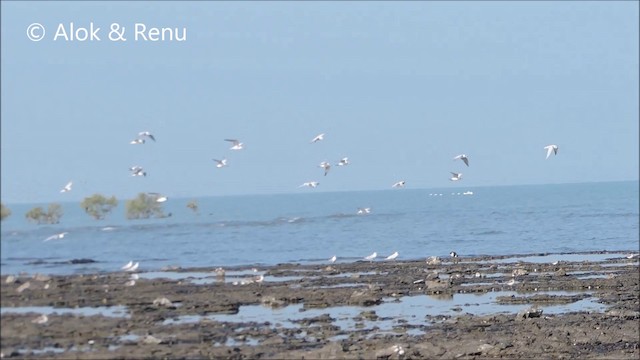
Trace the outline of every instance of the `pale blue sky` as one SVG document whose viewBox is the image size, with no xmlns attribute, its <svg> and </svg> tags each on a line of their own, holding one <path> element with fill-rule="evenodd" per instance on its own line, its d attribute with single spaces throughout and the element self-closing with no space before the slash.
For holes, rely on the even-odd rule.
<svg viewBox="0 0 640 360">
<path fill-rule="evenodd" d="M 2 2 L 1 198 L 4 203 L 78 200 L 97 192 L 125 199 L 144 191 L 162 192 L 171 197 L 389 189 L 397 180 L 405 180 L 408 188 L 426 188 L 638 180 L 639 39 L 638 2 L 519 2 L 129 2 Z M 126 43 L 113 43 L 107 37 L 110 24 L 116 22 L 129 31 L 135 22 L 149 26 L 186 28 L 187 42 L 134 42 L 130 32 Z M 100 43 L 52 41 L 58 23 L 101 27 Z M 27 27 L 36 21 L 48 29 L 44 39 L 34 43 L 27 38 Z M 142 129 L 154 133 L 158 141 L 139 146 L 128 144 Z M 319 162 L 336 162 L 345 155 L 352 163 L 345 168 L 334 167 L 325 178 Z M 129 166 L 142 165 L 150 174 L 146 178 L 130 177 Z M 232 152 L 224 138 L 239 138 L 247 149 Z M 545 144 L 559 144 L 559 155 L 545 161 Z M 465 152 L 470 158 L 470 168 L 451 158 Z M 227 157 L 229 167 L 217 170 L 212 159 Z M 321 181 L 317 189 L 297 188 L 301 183 L 313 180 Z M 450 171 L 463 172 L 462 182 L 449 181 Z M 58 193 L 69 180 L 75 181 L 71 193 Z M 326 140 L 312 145 L 309 140 L 323 131 Z"/>
</svg>

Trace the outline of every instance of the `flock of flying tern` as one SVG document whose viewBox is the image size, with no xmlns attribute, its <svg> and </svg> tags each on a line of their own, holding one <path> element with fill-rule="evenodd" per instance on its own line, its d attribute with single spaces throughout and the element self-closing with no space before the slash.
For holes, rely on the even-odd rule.
<svg viewBox="0 0 640 360">
<path fill-rule="evenodd" d="M 328 161 L 322 161 L 318 166 L 324 170 L 324 176 L 327 176 L 332 166 Z M 319 185 L 319 181 L 310 181 L 302 184 L 298 187 L 309 187 L 314 188 Z M 309 143 L 315 143 L 324 140 L 325 133 L 321 133 L 314 137 Z M 348 157 L 343 157 L 335 164 L 338 166 L 345 166 L 349 164 L 349 161 Z"/>
<path fill-rule="evenodd" d="M 147 138 L 155 142 L 156 140 L 153 134 L 148 131 L 143 131 L 138 133 L 138 137 L 129 143 L 134 145 L 145 144 Z M 229 150 L 243 150 L 244 144 L 237 139 L 223 139 L 232 144 Z M 544 147 L 546 151 L 546 160 L 553 154 L 557 155 L 558 149 L 558 145 L 551 144 Z M 133 176 L 146 176 L 147 174 L 141 166 L 134 166 L 129 168 Z M 131 261 L 121 268 L 128 272 L 136 271 L 140 263 Z M 158 202 L 163 202 L 167 201 L 167 197 L 158 193 L 146 193 Z M 455 160 L 461 160 L 469 168 L 469 157 L 465 154 L 459 154 L 452 159 Z M 63 239 L 67 231 L 47 237 L 44 241 Z M 216 163 L 216 168 L 222 168 L 228 166 L 226 157 L 220 160 L 213 159 Z M 322 161 L 319 166 L 324 169 L 324 176 L 326 176 L 331 168 L 331 164 L 326 161 Z M 315 188 L 319 185 L 319 181 L 307 181 L 298 187 L 306 187 Z M 311 140 L 311 144 L 324 140 L 325 133 L 320 133 Z M 462 179 L 462 173 L 451 172 L 452 176 L 450 178 L 451 181 L 458 181 Z M 63 193 L 71 191 L 73 182 L 69 181 L 59 192 Z M 406 182 L 402 180 L 393 184 L 391 188 L 401 188 L 405 187 Z M 349 159 L 344 157 L 335 165 L 340 166 L 345 166 L 349 164 Z M 358 208 L 357 214 L 369 214 L 372 210 L 368 208 Z M 377 257 L 377 252 L 374 252 L 363 259 L 371 261 Z M 397 251 L 387 257 L 386 260 L 393 260 L 400 255 Z M 338 259 L 335 255 L 329 261 L 333 263 Z M 456 258 L 457 256 L 456 252 L 451 252 L 450 256 Z M 135 284 L 135 280 L 131 280 L 131 285 Z"/>
<path fill-rule="evenodd" d="M 144 144 L 146 138 L 150 139 L 155 142 L 156 140 L 153 134 L 148 131 L 141 131 L 135 139 L 130 142 L 130 144 Z M 237 139 L 223 139 L 232 144 L 229 150 L 243 150 L 244 144 Z M 553 154 L 557 155 L 558 149 L 558 145 L 551 144 L 544 147 L 546 151 L 546 160 Z M 141 166 L 134 166 L 129 168 L 133 176 L 146 176 L 147 174 Z M 469 168 L 469 157 L 465 154 L 459 154 L 452 159 L 455 160 L 461 160 Z M 322 161 L 319 165 L 324 171 L 324 177 L 328 174 L 332 165 L 326 161 Z M 222 168 L 228 166 L 227 158 L 212 160 L 216 162 L 216 168 Z M 298 187 L 306 187 L 315 188 L 319 185 L 319 181 L 307 181 Z M 450 181 L 458 181 L 462 179 L 462 173 L 456 172 L 451 172 Z M 311 143 L 316 143 L 325 139 L 325 133 L 321 133 L 312 138 Z M 345 166 L 349 164 L 349 157 L 344 157 L 337 162 L 336 166 Z M 391 188 L 404 188 L 406 183 L 405 179 L 394 183 Z M 62 193 L 70 191 L 73 184 L 70 180 L 60 192 Z"/>
<path fill-rule="evenodd" d="M 240 150 L 244 149 L 244 143 L 240 142 L 238 139 L 224 139 L 224 141 L 231 142 L 232 146 L 228 149 L 233 150 Z M 221 159 L 211 159 L 216 162 L 216 168 L 222 168 L 228 166 L 227 160 L 228 159 L 225 158 Z"/>
</svg>

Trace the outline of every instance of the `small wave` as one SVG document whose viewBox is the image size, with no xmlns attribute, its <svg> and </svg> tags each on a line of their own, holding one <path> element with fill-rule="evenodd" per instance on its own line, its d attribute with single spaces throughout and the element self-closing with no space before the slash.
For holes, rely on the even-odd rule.
<svg viewBox="0 0 640 360">
<path fill-rule="evenodd" d="M 29 265 L 44 265 L 48 264 L 63 265 L 69 265 L 69 264 L 73 265 L 80 264 L 97 263 L 98 261 L 91 259 L 87 258 L 83 258 L 73 259 L 61 261 L 47 261 L 53 258 L 44 258 L 36 259 L 32 258 L 24 264 Z M 23 259 L 26 260 L 28 259 Z"/>
<path fill-rule="evenodd" d="M 44 260 L 40 259 L 36 260 L 35 260 L 27 262 L 26 265 L 40 265 L 47 264 L 48 262 Z"/>
<path fill-rule="evenodd" d="M 637 217 L 640 215 L 637 213 L 600 213 L 596 214 L 581 214 L 577 216 L 580 217 L 587 218 L 600 217 L 614 217 L 612 218 L 619 217 Z M 575 214 L 571 214 L 569 215 L 573 215 Z"/>
<path fill-rule="evenodd" d="M 327 216 L 327 218 L 334 219 L 338 219 L 356 217 L 357 215 L 358 214 L 354 214 L 336 213 L 338 214 L 334 214 Z"/>
<path fill-rule="evenodd" d="M 7 260 L 12 261 L 27 261 L 44 260 L 48 260 L 59 259 L 59 257 L 45 257 L 41 258 L 31 257 L 8 257 Z"/>
<path fill-rule="evenodd" d="M 505 232 L 498 230 L 486 230 L 488 231 L 474 232 L 473 235 L 495 235 L 504 234 Z"/>
<path fill-rule="evenodd" d="M 65 261 L 58 262 L 54 262 L 54 264 L 80 264 L 97 263 L 97 261 L 92 259 L 86 258 L 81 258 L 79 259 L 73 259 Z"/>
</svg>

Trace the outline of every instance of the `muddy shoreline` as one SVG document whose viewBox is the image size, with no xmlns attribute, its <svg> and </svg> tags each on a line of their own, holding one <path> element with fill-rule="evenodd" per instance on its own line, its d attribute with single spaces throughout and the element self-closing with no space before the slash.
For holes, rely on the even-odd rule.
<svg viewBox="0 0 640 360">
<path fill-rule="evenodd" d="M 602 252 L 555 254 L 531 254 L 391 261 L 303 264 L 287 264 L 225 268 L 167 268 L 162 271 L 68 276 L 1 274 L 1 350 L 3 358 L 118 359 L 160 358 L 288 358 L 407 359 L 414 358 L 597 358 L 636 359 L 640 357 L 639 330 L 640 313 L 638 257 L 627 258 L 628 252 Z"/>
</svg>

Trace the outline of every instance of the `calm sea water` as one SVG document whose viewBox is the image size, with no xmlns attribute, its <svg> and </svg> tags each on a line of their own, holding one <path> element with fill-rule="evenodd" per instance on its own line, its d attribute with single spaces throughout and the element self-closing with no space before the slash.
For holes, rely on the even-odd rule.
<svg viewBox="0 0 640 360">
<path fill-rule="evenodd" d="M 338 261 L 356 261 L 376 251 L 380 259 L 398 250 L 400 259 L 421 259 L 431 256 L 447 257 L 450 251 L 456 251 L 460 256 L 608 250 L 639 251 L 639 183 L 629 182 L 467 188 L 459 190 L 441 189 L 402 189 L 365 192 L 315 193 L 311 190 L 302 194 L 241 196 L 198 198 L 199 213 L 194 213 L 185 206 L 190 199 L 171 199 L 164 204 L 165 212 L 173 214 L 169 218 L 145 220 L 125 220 L 123 200 L 107 220 L 97 221 L 86 215 L 77 203 L 62 203 L 64 214 L 59 225 L 35 225 L 27 222 L 23 215 L 32 207 L 44 204 L 8 204 L 13 214 L 1 224 L 1 269 L 3 274 L 23 272 L 58 274 L 106 272 L 117 271 L 129 260 L 140 261 L 140 270 L 157 270 L 168 265 L 187 267 L 274 264 L 288 262 L 325 262 L 333 255 L 338 255 Z M 60 232 L 69 232 L 63 239 L 43 242 L 45 238 Z M 70 264 L 71 259 L 93 259 L 96 263 Z M 358 207 L 372 207 L 369 215 L 356 215 Z M 473 191 L 473 195 L 456 195 L 467 190 Z"/>
</svg>

